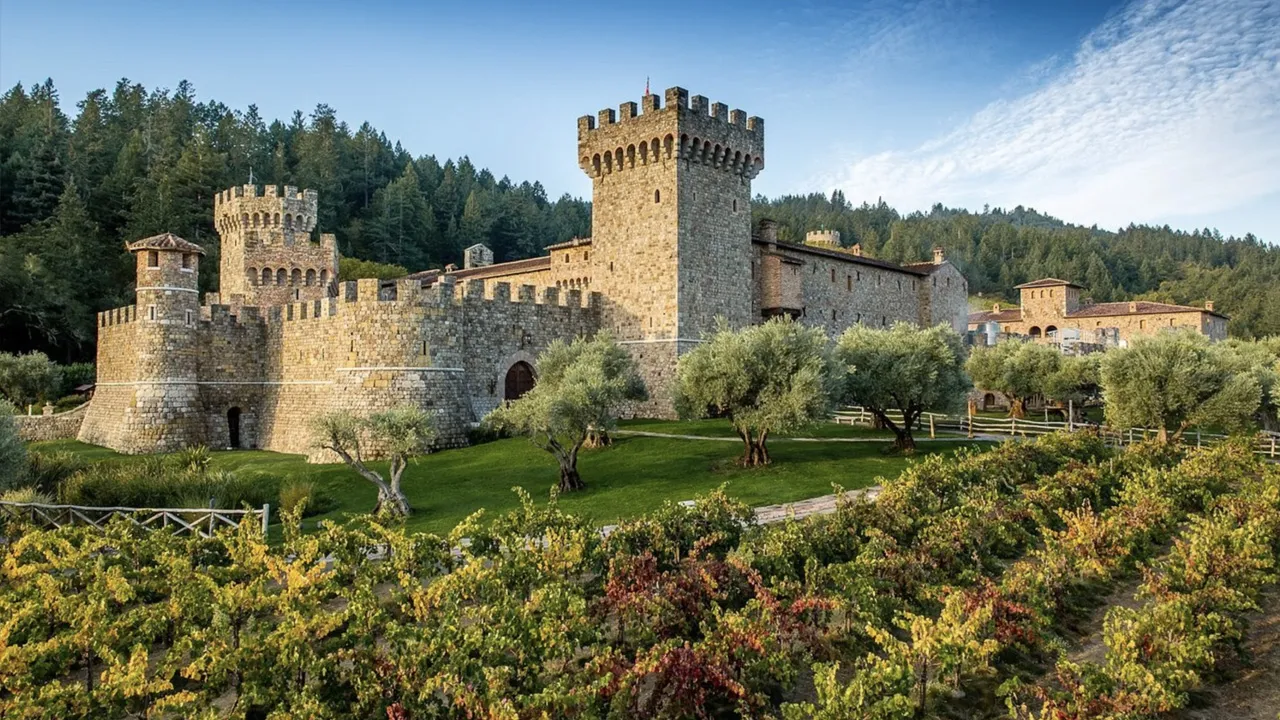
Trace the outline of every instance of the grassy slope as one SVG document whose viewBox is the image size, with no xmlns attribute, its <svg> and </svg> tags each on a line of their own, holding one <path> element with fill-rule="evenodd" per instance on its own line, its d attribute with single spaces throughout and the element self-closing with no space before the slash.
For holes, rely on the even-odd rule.
<svg viewBox="0 0 1280 720">
<path fill-rule="evenodd" d="M 793 501 L 830 493 L 833 482 L 851 490 L 875 483 L 878 476 L 894 477 L 911 461 L 882 454 L 888 443 L 801 443 L 781 441 L 771 445 L 775 463 L 767 468 L 745 470 L 733 464 L 740 447 L 733 443 L 621 436 L 612 447 L 583 453 L 579 462 L 587 490 L 560 498 L 565 509 L 605 524 L 657 509 L 663 502 L 689 499 L 725 483 L 730 494 L 753 506 Z M 404 486 L 415 512 L 408 523 L 409 529 L 443 533 L 474 511 L 484 507 L 489 515 L 506 511 L 519 504 L 512 487 L 524 487 L 535 499 L 544 500 L 558 475 L 552 458 L 523 439 L 506 439 L 462 449 L 445 451 L 416 459 L 405 473 Z M 374 488 L 342 465 L 307 465 L 300 456 L 258 451 L 214 452 L 214 467 L 310 479 L 339 500 L 338 509 L 319 517 L 334 518 L 371 509 L 375 498 Z M 645 423 L 628 424 L 628 428 L 707 435 L 727 433 L 727 423 Z M 130 462 L 131 458 L 71 440 L 37 444 L 38 448 L 72 450 L 93 461 Z M 859 436 L 867 431 L 823 425 L 818 432 Z M 922 452 L 955 452 L 957 442 L 922 447 Z"/>
</svg>

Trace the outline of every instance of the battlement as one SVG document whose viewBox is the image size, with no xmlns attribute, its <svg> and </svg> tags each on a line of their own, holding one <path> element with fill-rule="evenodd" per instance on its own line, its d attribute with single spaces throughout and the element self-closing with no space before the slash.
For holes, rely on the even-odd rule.
<svg viewBox="0 0 1280 720">
<path fill-rule="evenodd" d="M 281 230 L 299 233 L 309 233 L 315 229 L 318 204 L 318 192 L 310 189 L 299 191 L 293 186 L 284 186 L 283 191 L 276 185 L 259 186 L 249 184 L 230 188 L 215 194 L 215 225 L 221 235 L 247 230 Z"/>
<path fill-rule="evenodd" d="M 97 313 L 97 324 L 99 328 L 106 328 L 118 325 L 128 324 L 137 320 L 137 305 L 129 305 L 108 310 Z"/>
<path fill-rule="evenodd" d="M 578 121 L 580 167 L 591 177 L 596 178 L 624 170 L 677 158 L 752 178 L 763 168 L 764 120 L 719 102 L 712 103 L 703 95 L 689 96 L 688 91 L 678 86 L 665 90 L 665 108 L 662 100 L 655 94 L 644 95 L 639 107 L 633 102 L 622 103 L 616 113 L 611 107 L 599 111 L 595 117 L 584 115 Z"/>
<path fill-rule="evenodd" d="M 811 231 L 806 234 L 804 244 L 807 246 L 828 249 L 841 249 L 840 236 L 840 232 L 833 230 L 820 230 L 816 231 Z"/>
</svg>

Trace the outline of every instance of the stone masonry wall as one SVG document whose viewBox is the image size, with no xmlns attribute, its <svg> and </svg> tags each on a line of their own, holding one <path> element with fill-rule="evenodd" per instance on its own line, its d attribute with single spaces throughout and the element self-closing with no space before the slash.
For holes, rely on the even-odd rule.
<svg viewBox="0 0 1280 720">
<path fill-rule="evenodd" d="M 24 442 L 37 442 L 61 439 L 76 438 L 89 408 L 89 403 L 85 403 L 75 408 L 61 413 L 45 415 L 17 415 L 15 419 L 18 436 Z"/>
</svg>

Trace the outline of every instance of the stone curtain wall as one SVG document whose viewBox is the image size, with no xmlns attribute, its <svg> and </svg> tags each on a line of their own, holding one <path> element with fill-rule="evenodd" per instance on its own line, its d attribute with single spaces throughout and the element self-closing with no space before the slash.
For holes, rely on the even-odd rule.
<svg viewBox="0 0 1280 720">
<path fill-rule="evenodd" d="M 45 415 L 20 415 L 15 417 L 18 437 L 26 443 L 75 438 L 78 434 L 88 410 L 90 403 L 85 403 L 73 409 L 60 413 Z"/>
<path fill-rule="evenodd" d="M 1001 323 L 1002 332 L 1028 335 L 1031 327 L 1038 327 L 1043 335 L 1045 327 L 1051 325 L 1057 328 L 1060 339 L 1062 329 L 1078 329 L 1082 340 L 1091 341 L 1099 328 L 1118 328 L 1120 339 L 1126 341 L 1142 335 L 1151 335 L 1164 330 L 1173 329 L 1177 330 L 1186 329 L 1202 333 L 1216 341 L 1226 339 L 1226 326 L 1224 321 L 1206 312 L 1188 311 L 1169 313 L 1146 313 L 1127 315 L 1099 316 L 1072 318 L 1034 317 L 1021 321 Z"/>
<path fill-rule="evenodd" d="M 855 324 L 886 328 L 899 321 L 921 324 L 920 284 L 928 281 L 918 275 L 791 249 L 779 244 L 776 252 L 801 262 L 799 274 L 805 306 L 801 319 L 806 325 L 822 327 L 830 337 L 836 338 L 847 328 Z"/>
</svg>

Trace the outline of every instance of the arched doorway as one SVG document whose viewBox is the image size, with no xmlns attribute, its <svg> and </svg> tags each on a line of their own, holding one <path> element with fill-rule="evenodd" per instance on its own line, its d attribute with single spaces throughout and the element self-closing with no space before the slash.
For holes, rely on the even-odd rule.
<svg viewBox="0 0 1280 720">
<path fill-rule="evenodd" d="M 1045 326 L 1044 333 L 1046 339 L 1056 339 L 1058 330 L 1054 325 Z"/>
<path fill-rule="evenodd" d="M 534 373 L 531 365 L 523 361 L 518 361 L 511 366 L 507 372 L 504 385 L 504 400 L 509 401 L 516 400 L 532 389 L 535 383 Z"/>
<path fill-rule="evenodd" d="M 1037 339 L 1041 337 L 1041 330 L 1038 326 L 1034 326 L 1030 328 L 1029 332 L 1030 338 Z"/>
<path fill-rule="evenodd" d="M 241 448 L 241 410 L 237 407 L 232 407 L 227 411 L 228 433 L 229 442 L 228 447 L 235 449 Z"/>
<path fill-rule="evenodd" d="M 993 410 L 996 405 L 996 400 L 993 393 L 986 393 L 983 398 L 983 410 Z"/>
</svg>

